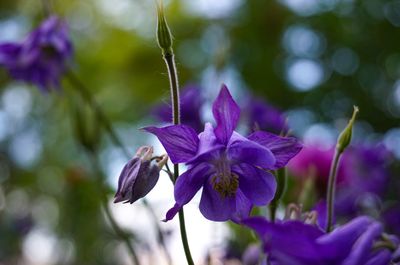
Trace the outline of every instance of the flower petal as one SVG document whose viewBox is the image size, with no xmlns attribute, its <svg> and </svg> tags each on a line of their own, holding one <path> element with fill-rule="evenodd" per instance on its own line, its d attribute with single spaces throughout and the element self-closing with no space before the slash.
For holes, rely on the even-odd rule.
<svg viewBox="0 0 400 265">
<path fill-rule="evenodd" d="M 118 188 L 116 193 L 114 202 L 117 203 L 125 200 L 129 200 L 131 196 L 132 188 L 137 178 L 141 164 L 140 158 L 136 157 L 135 157 L 128 161 L 128 162 L 121 171 L 118 182 Z"/>
<path fill-rule="evenodd" d="M 246 139 L 243 141 L 235 141 L 228 145 L 228 149 L 227 151 L 229 160 L 233 163 L 246 163 L 268 169 L 274 167 L 276 161 L 274 156 L 270 150 L 255 142 Z"/>
<path fill-rule="evenodd" d="M 163 128 L 151 127 L 147 127 L 142 129 L 153 134 L 158 137 L 158 138 L 166 150 L 171 160 L 174 164 L 186 162 L 192 158 L 196 155 L 199 143 L 198 137 L 195 131 L 190 127 L 183 125 L 170 125 L 172 126 L 161 127 Z"/>
<path fill-rule="evenodd" d="M 357 241 L 353 247 L 351 252 L 349 256 L 344 260 L 343 265 L 363 265 L 367 262 L 369 254 L 373 245 L 373 243 L 382 233 L 383 229 L 381 224 L 377 222 L 373 222 L 363 234 L 359 237 Z"/>
<path fill-rule="evenodd" d="M 350 252 L 353 245 L 362 235 L 368 229 L 372 222 L 372 219 L 364 216 L 355 219 L 345 225 L 339 227 L 334 230 L 330 233 L 324 235 L 317 239 L 317 243 L 321 246 L 320 247 L 321 252 L 324 252 L 327 259 L 336 259 L 341 260 L 349 255 Z"/>
<path fill-rule="evenodd" d="M 225 85 L 223 85 L 217 98 L 214 102 L 212 111 L 218 127 L 215 128 L 215 134 L 218 140 L 223 144 L 227 144 L 231 136 L 233 131 L 236 127 L 239 120 L 240 114 L 240 108 L 233 99 L 229 92 L 229 91 Z"/>
<path fill-rule="evenodd" d="M 247 139 L 254 141 L 263 146 L 271 150 L 275 156 L 276 162 L 273 169 L 277 169 L 282 167 L 286 165 L 290 159 L 294 157 L 302 148 L 302 144 L 296 138 L 292 137 L 282 137 L 266 132 L 262 131 L 258 131 L 251 134 Z"/>
<path fill-rule="evenodd" d="M 174 218 L 174 217 L 184 205 L 188 203 L 195 195 L 207 179 L 211 173 L 210 169 L 212 168 L 207 164 L 203 163 L 193 167 L 189 169 L 184 173 L 178 177 L 174 189 L 175 205 L 167 212 L 166 217 L 163 221 L 168 221 Z"/>
<path fill-rule="evenodd" d="M 218 192 L 214 190 L 209 182 L 204 185 L 202 194 L 199 208 L 204 217 L 212 221 L 226 221 L 230 219 L 235 212 L 236 208 L 236 200 L 235 196 L 231 196 L 223 198 Z"/>
<path fill-rule="evenodd" d="M 176 203 L 182 206 L 188 203 L 194 196 L 197 192 L 204 184 L 212 172 L 211 171 L 211 166 L 205 163 L 201 163 L 201 164 L 194 166 L 178 177 L 174 189 L 174 195 Z"/>
<path fill-rule="evenodd" d="M 239 187 L 243 192 L 244 194 L 254 205 L 261 206 L 265 205 L 271 201 L 275 195 L 276 189 L 277 184 L 274 176 L 270 173 L 248 164 L 242 164 L 233 166 L 232 171 L 239 175 Z"/>
<path fill-rule="evenodd" d="M 252 207 L 252 205 L 250 201 L 243 193 L 239 188 L 236 193 L 236 211 L 231 218 L 234 222 L 239 223 L 245 218 L 247 218 L 250 214 Z"/>
</svg>

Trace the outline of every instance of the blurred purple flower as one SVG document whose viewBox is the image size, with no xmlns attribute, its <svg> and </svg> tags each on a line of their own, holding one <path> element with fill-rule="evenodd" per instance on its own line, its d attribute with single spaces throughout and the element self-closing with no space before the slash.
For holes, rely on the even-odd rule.
<svg viewBox="0 0 400 265">
<path fill-rule="evenodd" d="M 22 43 L 4 43 L 0 44 L 0 65 L 6 68 L 12 77 L 17 80 L 21 80 L 36 85 L 43 91 L 48 91 L 52 88 L 59 86 L 61 76 L 65 70 L 67 61 L 72 55 L 73 50 L 66 23 L 56 16 L 51 16 L 42 23 L 36 30 L 32 31 Z"/>
<path fill-rule="evenodd" d="M 148 194 L 155 186 L 159 178 L 159 173 L 160 171 L 167 161 L 168 157 L 166 155 L 161 157 L 161 159 L 156 164 L 152 164 L 153 147 L 148 146 L 144 146 L 139 148 L 136 154 L 124 167 L 119 177 L 118 188 L 115 197 L 114 204 L 123 201 L 132 203 Z"/>
<path fill-rule="evenodd" d="M 250 218 L 242 222 L 252 229 L 258 234 L 264 245 L 264 250 L 268 255 L 270 260 L 270 264 L 277 265 L 356 265 L 385 265 L 389 264 L 393 257 L 392 253 L 398 245 L 398 240 L 393 237 L 383 239 L 382 234 L 382 224 L 364 216 L 353 219 L 349 223 L 337 228 L 330 233 L 326 233 L 315 226 L 298 221 L 288 221 L 272 223 L 260 217 Z M 388 248 L 384 247 L 385 243 L 391 246 Z"/>
<path fill-rule="evenodd" d="M 174 192 L 176 203 L 166 214 L 166 220 L 171 220 L 182 207 L 190 201 L 202 186 L 203 189 L 200 205 L 200 211 L 207 219 L 215 221 L 237 220 L 248 215 L 253 204 L 259 206 L 264 205 L 271 201 L 276 189 L 276 182 L 274 176 L 266 170 L 274 170 L 283 166 L 301 150 L 301 144 L 294 138 L 284 138 L 266 132 L 258 131 L 246 138 L 234 131 L 239 120 L 240 109 L 231 96 L 227 88 L 223 86 L 213 105 L 213 114 L 217 124 L 215 128 L 208 122 L 205 126 L 204 132 L 197 135 L 195 130 L 185 125 L 174 125 L 161 128 L 147 127 L 145 130 L 156 135 L 167 151 L 173 163 L 186 163 L 188 170 L 179 177 L 176 183 Z"/>
<path fill-rule="evenodd" d="M 197 133 L 201 132 L 204 127 L 201 117 L 201 108 L 204 102 L 204 99 L 202 95 L 199 87 L 195 85 L 189 85 L 184 87 L 182 91 L 180 96 L 181 118 L 181 123 L 188 126 L 193 128 Z M 163 104 L 158 106 L 154 109 L 153 114 L 160 120 L 164 122 L 171 123 L 172 115 L 172 105 Z"/>
<path fill-rule="evenodd" d="M 374 205 L 362 205 L 365 204 L 379 204 L 379 197 L 383 196 L 388 184 L 389 177 L 388 165 L 391 160 L 391 153 L 382 145 L 371 146 L 363 145 L 358 145 L 350 148 L 343 154 L 338 171 L 338 178 L 335 205 L 335 211 L 338 215 L 351 217 L 356 215 L 357 211 L 366 206 L 369 207 Z M 311 177 L 315 178 L 316 187 L 320 197 L 324 197 L 326 189 L 330 166 L 334 153 L 334 148 L 327 149 L 321 149 L 316 146 L 306 146 L 302 150 L 295 158 L 291 160 L 288 166 L 292 174 L 299 177 L 306 178 Z"/>
<path fill-rule="evenodd" d="M 268 104 L 262 100 L 252 97 L 246 102 L 244 110 L 248 117 L 248 125 L 251 131 L 255 131 L 259 130 L 272 132 L 277 134 L 286 133 L 288 129 L 286 122 L 286 118 L 284 114 L 276 108 Z"/>
<path fill-rule="evenodd" d="M 384 211 L 382 215 L 382 218 L 388 231 L 397 235 L 400 236 L 400 204 L 398 201 L 397 204 L 393 205 Z"/>
</svg>

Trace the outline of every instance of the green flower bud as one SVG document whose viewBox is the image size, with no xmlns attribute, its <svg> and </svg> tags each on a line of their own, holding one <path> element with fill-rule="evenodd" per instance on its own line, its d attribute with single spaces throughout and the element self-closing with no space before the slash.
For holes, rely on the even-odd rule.
<svg viewBox="0 0 400 265">
<path fill-rule="evenodd" d="M 339 154 L 344 152 L 344 151 L 350 143 L 351 142 L 353 125 L 357 114 L 359 111 L 358 107 L 356 106 L 354 106 L 352 117 L 348 123 L 346 127 L 341 133 L 338 138 L 337 144 L 336 147 L 337 151 Z"/>
<path fill-rule="evenodd" d="M 162 50 L 163 54 L 172 54 L 172 43 L 173 45 L 172 35 L 169 28 L 164 15 L 164 10 L 163 6 L 162 1 L 161 2 L 157 4 L 157 13 L 158 17 L 157 28 L 157 41 L 159 46 Z"/>
</svg>

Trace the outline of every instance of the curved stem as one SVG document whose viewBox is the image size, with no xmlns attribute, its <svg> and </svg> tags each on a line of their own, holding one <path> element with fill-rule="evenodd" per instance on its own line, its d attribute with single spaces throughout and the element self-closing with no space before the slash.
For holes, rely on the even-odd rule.
<svg viewBox="0 0 400 265">
<path fill-rule="evenodd" d="M 131 159 L 131 156 L 119 138 L 112 125 L 112 124 L 104 113 L 102 109 L 93 98 L 91 94 L 87 88 L 84 84 L 74 73 L 70 68 L 66 73 L 67 80 L 71 83 L 72 87 L 76 90 L 93 110 L 95 113 L 99 121 L 103 126 L 106 130 L 110 137 L 112 141 L 123 153 L 127 160 Z M 152 215 L 154 219 L 155 227 L 159 236 L 163 240 L 159 240 L 160 245 L 164 250 L 168 259 L 170 259 L 168 250 L 166 246 L 165 241 L 164 234 L 159 225 L 156 216 Z M 147 202 L 147 200 L 143 197 L 142 201 L 148 210 L 151 212 L 153 211 L 151 207 Z"/>
<path fill-rule="evenodd" d="M 276 171 L 277 185 L 277 190 L 274 198 L 271 202 L 269 207 L 270 209 L 270 217 L 272 222 L 274 222 L 276 217 L 276 212 L 279 205 L 279 203 L 285 192 L 287 179 L 286 169 L 285 168 L 281 168 Z"/>
<path fill-rule="evenodd" d="M 96 174 L 98 184 L 101 190 L 101 203 L 108 220 L 111 226 L 115 233 L 125 244 L 134 264 L 140 265 L 140 262 L 133 246 L 128 235 L 121 229 L 111 213 L 108 203 L 106 189 L 104 185 L 104 178 L 98 162 L 97 157 L 95 153 L 88 151 L 92 162 L 93 167 L 95 170 L 95 176 Z"/>
<path fill-rule="evenodd" d="M 331 165 L 327 191 L 327 217 L 326 232 L 331 232 L 333 224 L 334 208 L 335 191 L 336 185 L 337 170 L 341 153 L 336 150 L 335 152 L 334 159 Z"/>
<path fill-rule="evenodd" d="M 103 126 L 106 130 L 114 144 L 119 147 L 126 157 L 129 159 L 132 158 L 128 151 L 124 146 L 118 136 L 113 127 L 99 105 L 97 103 L 92 97 L 90 92 L 86 87 L 74 73 L 73 71 L 69 70 L 66 74 L 67 79 L 76 90 L 80 93 L 83 98 L 89 105 L 94 111 L 97 117 Z"/>
<path fill-rule="evenodd" d="M 180 105 L 179 94 L 178 79 L 177 74 L 174 57 L 173 53 L 163 53 L 163 58 L 166 64 L 168 71 L 170 83 L 171 96 L 172 106 L 173 106 L 172 117 L 173 124 L 178 125 L 180 124 Z M 188 241 L 185 224 L 184 212 L 183 207 L 179 212 L 179 227 L 180 225 L 181 238 L 184 250 L 188 265 L 194 265 L 193 258 L 192 258 Z M 179 165 L 174 163 L 174 184 L 179 176 Z"/>
</svg>

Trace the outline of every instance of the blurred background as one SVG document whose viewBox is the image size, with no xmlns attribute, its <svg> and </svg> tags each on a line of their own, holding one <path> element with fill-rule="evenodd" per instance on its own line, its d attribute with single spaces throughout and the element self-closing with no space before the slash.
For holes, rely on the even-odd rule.
<svg viewBox="0 0 400 265">
<path fill-rule="evenodd" d="M 385 187 L 372 197 L 380 207 L 371 214 L 381 219 L 387 208 L 394 209 L 387 227 L 393 234 L 400 219 L 397 190 L 400 153 L 400 0 L 217 0 L 164 0 L 168 22 L 175 38 L 174 46 L 181 85 L 196 84 L 204 101 L 199 111 L 203 121 L 212 121 L 210 107 L 222 83 L 226 83 L 244 110 L 248 99 L 254 97 L 281 111 L 287 119 L 290 132 L 308 145 L 318 144 L 318 148 L 328 152 L 335 143 L 338 133 L 345 125 L 355 104 L 361 109 L 355 129 L 354 145 L 384 148 L 383 160 L 367 161 L 359 167 L 370 166 L 384 171 Z M 81 107 L 90 121 L 90 112 L 75 94 L 71 83 L 64 81 L 61 89 L 47 94 L 28 84 L 12 80 L 4 69 L 0 69 L 0 264 L 131 264 L 127 251 L 111 228 L 100 205 L 101 190 L 94 175 L 98 174 L 83 147 L 75 109 Z M 137 129 L 144 126 L 163 123 L 154 115 L 154 109 L 169 102 L 168 75 L 155 40 L 156 17 L 155 2 L 148 0 L 118 0 L 54 1 L 53 5 L 56 12 L 68 22 L 75 49 L 73 68 L 108 117 L 131 154 L 141 145 L 153 144 L 158 155 L 163 152 L 161 145 L 152 137 Z M 167 209 L 173 205 L 173 188 L 167 176 L 162 174 L 156 187 L 147 198 L 153 209 L 153 214 L 141 203 L 115 205 L 112 201 L 120 171 L 127 160 L 106 134 L 92 128 L 91 138 L 96 140 L 99 164 L 106 181 L 110 209 L 121 227 L 131 234 L 143 264 L 167 264 L 165 254 L 158 245 L 156 232 L 150 222 L 163 219 Z M 212 223 L 204 219 L 198 211 L 199 196 L 186 206 L 188 234 L 195 261 L 206 264 L 206 257 L 240 256 L 248 243 L 254 239 L 234 225 Z M 42 2 L 38 0 L 6 0 L 0 2 L 0 42 L 20 41 L 44 19 Z M 160 223 L 174 264 L 184 264 L 184 256 L 179 238 L 178 221 L 174 220 L 166 224 Z M 299 194 L 313 199 L 309 206 L 319 201 L 317 189 L 301 177 L 291 182 L 293 193 L 285 200 L 296 201 Z M 243 120 L 239 130 L 245 133 L 247 121 Z M 291 175 L 301 175 L 294 166 Z M 363 205 L 371 201 L 369 197 L 363 200 Z M 368 168 L 361 175 L 370 173 Z M 223 264 L 221 260 L 212 264 Z"/>
</svg>

